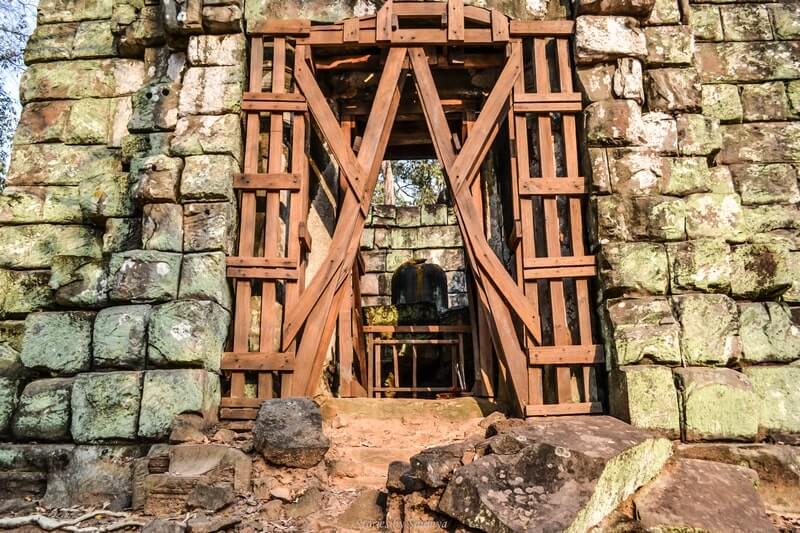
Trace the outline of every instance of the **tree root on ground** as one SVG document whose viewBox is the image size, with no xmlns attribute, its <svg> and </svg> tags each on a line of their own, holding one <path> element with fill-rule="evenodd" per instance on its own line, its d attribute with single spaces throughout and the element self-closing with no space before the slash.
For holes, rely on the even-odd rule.
<svg viewBox="0 0 800 533">
<path fill-rule="evenodd" d="M 35 526 L 47 531 L 63 530 L 75 533 L 103 533 L 131 527 L 138 527 L 145 526 L 144 522 L 133 520 L 124 520 L 106 525 L 83 527 L 78 527 L 78 524 L 94 518 L 104 517 L 119 518 L 128 518 L 128 513 L 99 510 L 87 513 L 72 519 L 61 520 L 39 514 L 0 519 L 0 529 L 7 529 L 30 525 Z"/>
</svg>

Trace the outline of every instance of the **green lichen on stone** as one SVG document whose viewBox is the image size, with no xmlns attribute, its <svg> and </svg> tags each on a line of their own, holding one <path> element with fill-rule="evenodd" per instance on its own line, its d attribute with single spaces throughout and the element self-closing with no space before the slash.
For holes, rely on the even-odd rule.
<svg viewBox="0 0 800 533">
<path fill-rule="evenodd" d="M 800 114 L 800 80 L 792 80 L 787 85 L 787 97 L 790 103 L 793 114 Z"/>
<path fill-rule="evenodd" d="M 103 235 L 103 253 L 122 252 L 141 247 L 141 223 L 140 219 L 131 217 L 132 218 L 106 218 L 105 231 Z"/>
<path fill-rule="evenodd" d="M 788 101 L 783 82 L 775 82 L 756 84 L 748 84 L 743 86 L 742 91 L 742 102 L 744 113 L 744 120 L 749 121 L 783 120 L 788 116 L 789 112 Z"/>
<path fill-rule="evenodd" d="M 27 313 L 54 305 L 54 295 L 48 284 L 50 276 L 49 270 L 12 270 L 0 269 L 0 318 L 7 315 Z"/>
<path fill-rule="evenodd" d="M 219 116 L 192 116 L 182 117 L 178 120 L 174 136 L 170 145 L 170 154 L 183 156 L 207 154 L 220 154 L 233 156 L 239 161 L 242 151 L 242 139 L 241 118 L 233 113 Z"/>
<path fill-rule="evenodd" d="M 16 438 L 24 440 L 53 441 L 66 441 L 70 439 L 69 427 L 71 390 L 74 378 L 53 378 L 34 381 L 28 384 L 21 393 L 18 405 L 12 420 L 12 432 Z"/>
<path fill-rule="evenodd" d="M 71 398 L 72 417 L 71 422 L 71 431 L 74 441 L 81 443 L 90 443 L 113 439 L 135 439 L 137 434 L 138 420 L 141 391 L 142 372 L 113 372 L 111 373 L 100 373 L 80 374 L 74 381 Z"/>
<path fill-rule="evenodd" d="M 785 40 L 796 39 L 800 36 L 800 7 L 796 3 L 784 2 L 786 3 L 770 5 L 769 8 L 772 14 L 775 36 L 779 39 Z"/>
<path fill-rule="evenodd" d="M 106 98 L 133 94 L 143 83 L 145 70 L 143 61 L 113 58 L 114 59 L 93 59 L 39 63 L 31 65 L 23 75 L 20 85 L 21 100 L 24 102 L 40 100 L 60 99 Z"/>
<path fill-rule="evenodd" d="M 24 331 L 24 321 L 20 320 L 10 320 L 6 321 L 0 321 L 0 377 L 13 378 L 20 377 L 23 373 L 23 367 L 20 361 L 20 353 Z"/>
<path fill-rule="evenodd" d="M 743 374 L 727 368 L 681 368 L 675 370 L 680 391 L 684 438 L 688 442 L 711 440 L 736 440 L 751 441 L 755 438 L 758 428 L 758 400 L 753 391 L 751 383 Z"/>
<path fill-rule="evenodd" d="M 678 24 L 680 21 L 681 15 L 677 0 L 655 0 L 653 9 L 647 23 L 656 25 L 661 24 Z"/>
<path fill-rule="evenodd" d="M 738 297 L 756 299 L 771 298 L 786 291 L 793 283 L 789 276 L 788 263 L 788 252 L 783 248 L 778 246 L 765 244 L 745 244 L 734 247 L 731 258 L 732 266 L 731 290 L 733 296 Z"/>
<path fill-rule="evenodd" d="M 233 157 L 224 155 L 200 155 L 186 157 L 180 185 L 180 192 L 182 201 L 191 200 L 231 200 L 233 195 L 232 183 L 234 174 L 239 172 L 239 167 L 237 162 Z"/>
<path fill-rule="evenodd" d="M 113 0 L 41 0 L 38 5 L 38 20 L 39 24 L 45 24 L 59 22 L 67 22 L 98 19 L 106 19 L 111 17 L 112 13 Z"/>
<path fill-rule="evenodd" d="M 775 302 L 757 303 L 739 303 L 739 309 L 740 333 L 744 360 L 752 363 L 781 362 L 785 363 L 800 359 L 800 328 L 794 323 L 788 305 Z"/>
<path fill-rule="evenodd" d="M 687 216 L 686 221 L 688 238 L 692 239 L 705 238 L 722 238 L 730 242 L 742 242 L 746 237 L 746 231 L 740 197 L 735 194 L 707 194 L 701 193 L 689 195 L 687 199 Z"/>
<path fill-rule="evenodd" d="M 720 12 L 726 41 L 742 41 L 771 40 L 773 35 L 767 7 L 762 5 L 727 5 L 721 7 Z"/>
<path fill-rule="evenodd" d="M 689 24 L 693 31 L 696 38 L 700 40 L 719 41 L 723 40 L 723 30 L 718 6 L 702 5 L 691 5 L 689 13 Z"/>
<path fill-rule="evenodd" d="M 782 204 L 792 204 L 800 202 L 800 188 L 798 188 L 797 170 L 792 165 L 785 163 L 776 163 L 764 165 L 757 164 L 735 165 L 730 166 L 736 185 L 739 190 L 743 205 Z"/>
<path fill-rule="evenodd" d="M 84 58 L 110 57 L 117 54 L 115 42 L 110 20 L 96 20 L 82 22 L 78 27 L 74 38 L 71 57 L 74 59 Z"/>
<path fill-rule="evenodd" d="M 639 428 L 655 430 L 674 438 L 680 435 L 680 419 L 677 394 L 671 368 L 652 365 L 634 365 L 622 367 L 611 372 L 609 376 L 610 386 L 609 398 L 611 414 L 622 419 Z"/>
<path fill-rule="evenodd" d="M 52 186 L 50 187 L 6 187 L 0 197 L 0 223 L 26 224 L 31 223 L 80 224 L 85 220 L 80 204 L 79 188 L 75 187 L 68 187 Z"/>
<path fill-rule="evenodd" d="M 364 307 L 365 321 L 367 325 L 375 326 L 382 325 L 398 325 L 399 315 L 397 307 L 392 305 L 382 305 L 380 306 L 372 306 Z"/>
<path fill-rule="evenodd" d="M 128 368 L 133 369 L 144 368 L 145 364 L 147 325 L 151 308 L 147 305 L 132 305 L 106 308 L 98 312 L 94 323 L 93 346 L 93 359 L 95 368 L 116 369 Z"/>
<path fill-rule="evenodd" d="M 187 254 L 183 256 L 179 289 L 179 298 L 189 298 L 209 300 L 216 302 L 226 309 L 231 309 L 231 296 L 225 275 L 226 269 L 226 261 L 225 254 L 221 252 L 213 252 L 209 253 Z"/>
<path fill-rule="evenodd" d="M 618 366 L 628 365 L 641 362 L 654 362 L 675 365 L 681 364 L 680 335 L 680 328 L 673 315 L 671 307 L 666 298 L 650 298 L 608 300 L 606 305 L 605 336 L 611 343 L 609 353 L 614 354 L 614 363 Z"/>
<path fill-rule="evenodd" d="M 690 65 L 693 59 L 694 45 L 694 37 L 690 28 L 685 26 L 651 26 L 644 29 L 647 43 L 647 64 L 660 66 L 665 65 Z"/>
<path fill-rule="evenodd" d="M 110 296 L 112 300 L 122 301 L 143 302 L 172 300 L 177 297 L 180 270 L 181 254 L 147 250 L 133 250 L 124 252 L 112 254 L 109 262 Z"/>
<path fill-rule="evenodd" d="M 1 267 L 32 269 L 49 267 L 55 255 L 71 255 L 91 257 L 101 257 L 100 238 L 96 231 L 87 226 L 34 224 L 36 225 L 6 226 L 0 227 L 0 263 Z"/>
<path fill-rule="evenodd" d="M 75 186 L 88 179 L 122 171 L 122 164 L 118 153 L 108 148 L 95 146 L 90 147 L 59 144 L 34 144 L 16 146 L 12 154 L 12 159 L 7 178 L 7 185 L 62 185 Z"/>
<path fill-rule="evenodd" d="M 236 113 L 240 112 L 244 77 L 244 70 L 243 65 L 229 66 L 191 67 L 187 70 L 182 84 L 179 101 L 179 116 L 196 115 L 218 115 L 230 113 Z"/>
<path fill-rule="evenodd" d="M 110 116 L 112 99 L 84 99 L 74 103 L 71 108 L 64 138 L 65 144 L 106 144 L 109 138 Z"/>
<path fill-rule="evenodd" d="M 6 434 L 17 402 L 17 391 L 18 385 L 17 380 L 5 377 L 0 378 L 0 434 Z"/>
<path fill-rule="evenodd" d="M 219 379 L 217 375 L 203 370 L 150 370 L 145 373 L 138 430 L 138 437 L 152 439 L 162 439 L 168 437 L 173 419 L 177 415 L 183 413 L 198 413 L 203 415 L 206 420 L 212 423 L 216 420 L 216 413 L 219 403 L 220 392 L 219 387 Z"/>
<path fill-rule="evenodd" d="M 719 294 L 693 294 L 674 297 L 674 301 L 681 325 L 681 349 L 684 360 L 688 365 L 724 365 L 740 356 L 741 348 L 738 336 L 738 315 L 735 302 L 727 296 Z"/>
<path fill-rule="evenodd" d="M 668 168 L 668 172 L 663 191 L 665 194 L 676 195 L 686 195 L 694 193 L 707 192 L 710 173 L 706 159 L 702 157 L 681 157 L 679 158 L 666 158 Z"/>
<path fill-rule="evenodd" d="M 705 84 L 702 89 L 702 106 L 703 114 L 710 117 L 716 118 L 722 122 L 736 122 L 741 120 L 743 116 L 743 111 L 739 95 L 738 86 L 730 84 Z"/>
<path fill-rule="evenodd" d="M 770 435 L 779 440 L 785 435 L 797 435 L 800 431 L 800 384 L 800 366 L 759 366 L 747 367 L 743 371 L 752 383 L 753 389 L 758 400 L 759 410 L 759 425 L 760 433 Z"/>
<path fill-rule="evenodd" d="M 636 198 L 637 211 L 646 213 L 646 231 L 644 236 L 657 240 L 671 241 L 686 239 L 685 223 L 686 219 L 686 209 L 684 200 L 678 198 L 652 196 L 654 197 Z M 638 235 L 642 233 L 637 231 Z"/>
<path fill-rule="evenodd" d="M 55 256 L 53 260 L 49 285 L 54 291 L 56 303 L 66 306 L 89 307 L 97 307 L 107 302 L 108 296 L 108 282 L 107 263 L 102 259 L 68 256 Z"/>
<path fill-rule="evenodd" d="M 30 313 L 25 320 L 25 331 L 22 343 L 21 361 L 25 367 L 40 370 L 54 374 L 72 374 L 89 370 L 91 363 L 91 347 L 93 312 L 68 311 L 66 312 L 46 312 Z"/>
<path fill-rule="evenodd" d="M 157 367 L 199 367 L 214 371 L 219 370 L 223 350 L 228 331 L 229 315 L 224 309 L 214 302 L 194 300 L 181 300 L 153 307 L 148 327 L 148 364 Z"/>
<path fill-rule="evenodd" d="M 668 265 L 665 246 L 655 243 L 617 243 L 607 245 L 602 248 L 601 259 L 602 270 L 600 274 L 604 290 L 607 294 L 613 296 L 619 294 L 626 293 L 631 295 L 666 294 L 668 287 Z"/>
<path fill-rule="evenodd" d="M 682 114 L 677 117 L 677 124 L 679 152 L 681 155 L 698 156 L 706 156 L 718 150 L 722 147 L 722 137 L 719 128 L 719 120 L 700 114 Z"/>
<path fill-rule="evenodd" d="M 730 261 L 731 248 L 723 239 L 699 239 L 691 241 L 667 244 L 667 252 L 670 264 L 671 288 L 673 293 L 692 291 L 728 293 L 730 285 L 732 267 Z"/>
</svg>

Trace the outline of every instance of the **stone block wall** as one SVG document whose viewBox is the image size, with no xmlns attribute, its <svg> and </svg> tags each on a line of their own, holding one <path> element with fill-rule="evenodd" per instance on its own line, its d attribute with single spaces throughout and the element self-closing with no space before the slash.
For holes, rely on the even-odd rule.
<svg viewBox="0 0 800 533">
<path fill-rule="evenodd" d="M 621 1 L 579 4 L 576 41 L 577 72 L 585 99 L 586 168 L 592 172 L 594 235 L 599 251 L 601 310 L 609 363 L 612 413 L 638 426 L 656 429 L 688 441 L 769 439 L 797 441 L 800 433 L 800 192 L 797 181 L 800 158 L 800 3 L 689 1 L 689 13 L 682 12 L 678 0 Z"/>
<path fill-rule="evenodd" d="M 68 0 L 41 0 L 37 27 L 25 52 L 28 69 L 20 85 L 24 109 L 15 139 L 7 185 L 0 196 L 0 428 L 4 440 L 97 443 L 166 439 L 174 415 L 184 412 L 199 413 L 210 422 L 216 419 L 220 393 L 219 367 L 230 321 L 231 299 L 225 276 L 225 255 L 233 244 L 232 230 L 235 220 L 232 181 L 242 158 L 240 103 L 245 74 L 246 49 L 240 1 Z"/>
<path fill-rule="evenodd" d="M 361 251 L 365 266 L 365 273 L 361 278 L 362 305 L 391 305 L 391 283 L 394 272 L 405 262 L 414 259 L 423 259 L 442 268 L 446 273 L 449 308 L 464 307 L 468 305 L 466 272 L 462 238 L 454 210 L 444 205 L 411 206 L 397 207 L 389 205 L 378 205 L 372 207 L 361 241 Z"/>
</svg>

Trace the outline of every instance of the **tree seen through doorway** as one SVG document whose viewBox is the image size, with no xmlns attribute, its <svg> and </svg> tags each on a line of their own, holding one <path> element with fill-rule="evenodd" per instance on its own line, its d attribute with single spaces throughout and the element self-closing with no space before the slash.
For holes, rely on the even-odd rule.
<svg viewBox="0 0 800 533">
<path fill-rule="evenodd" d="M 419 206 L 440 203 L 445 203 L 446 187 L 440 163 L 434 159 L 424 160 L 406 160 L 384 161 L 381 166 L 381 170 L 372 200 L 373 205 Z"/>
</svg>

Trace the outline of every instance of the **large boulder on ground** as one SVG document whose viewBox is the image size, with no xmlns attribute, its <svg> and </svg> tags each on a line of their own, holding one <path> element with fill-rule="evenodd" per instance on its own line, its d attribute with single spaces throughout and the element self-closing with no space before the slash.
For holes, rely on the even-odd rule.
<svg viewBox="0 0 800 533">
<path fill-rule="evenodd" d="M 331 445 L 322 428 L 322 416 L 318 405 L 312 400 L 304 398 L 266 400 L 261 406 L 253 429 L 254 447 L 270 462 L 279 465 L 303 468 L 313 467 L 321 461 Z"/>
<path fill-rule="evenodd" d="M 636 494 L 634 503 L 641 525 L 649 531 L 694 531 L 763 532 L 776 531 L 769 519 L 754 486 L 757 481 L 757 474 L 750 469 L 708 461 L 689 459 L 678 459 L 666 469 L 664 474 Z"/>
<path fill-rule="evenodd" d="M 561 417 L 550 419 L 540 419 L 505 429 L 488 441 L 490 452 L 455 470 L 438 504 L 439 510 L 467 525 L 488 532 L 518 532 L 543 530 L 583 532 L 599 522 L 637 489 L 657 475 L 671 454 L 671 442 L 636 429 L 612 417 Z"/>
<path fill-rule="evenodd" d="M 676 450 L 677 457 L 713 461 L 748 467 L 758 474 L 759 481 L 757 489 L 761 498 L 770 511 L 785 513 L 800 513 L 800 448 L 793 446 L 766 444 L 705 443 L 701 444 L 682 444 Z"/>
</svg>

